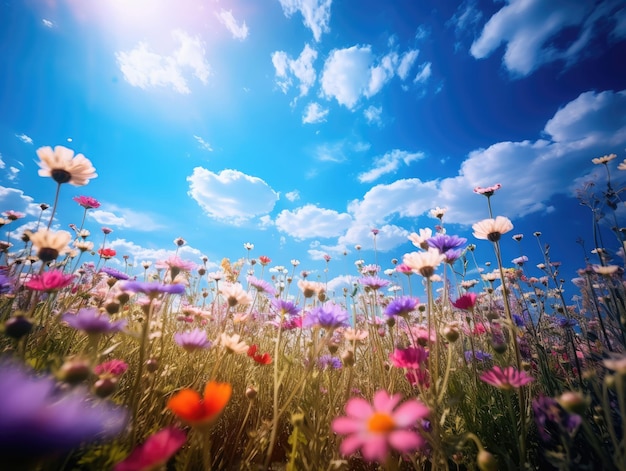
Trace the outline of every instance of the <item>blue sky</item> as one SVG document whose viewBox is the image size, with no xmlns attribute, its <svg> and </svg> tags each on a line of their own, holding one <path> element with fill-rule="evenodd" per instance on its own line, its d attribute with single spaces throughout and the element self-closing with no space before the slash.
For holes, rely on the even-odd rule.
<svg viewBox="0 0 626 471">
<path fill-rule="evenodd" d="M 447 233 L 463 235 L 479 246 L 479 262 L 493 261 L 491 247 L 471 238 L 471 224 L 488 216 L 485 199 L 472 191 L 475 186 L 503 185 L 492 201 L 495 213 L 512 219 L 515 233 L 525 234 L 523 252 L 538 264 L 541 255 L 531 233 L 542 230 L 542 241 L 551 244 L 552 256 L 578 269 L 584 254 L 576 239 L 582 236 L 591 247 L 591 214 L 574 199 L 574 190 L 603 170 L 590 163 L 592 158 L 616 152 L 613 170 L 626 156 L 626 8 L 621 0 L 397 1 L 333 0 L 98 0 L 35 0 L 0 3 L 0 81 L 0 206 L 30 215 L 11 228 L 17 234 L 37 220 L 40 202 L 53 203 L 55 182 L 37 176 L 37 147 L 64 145 L 89 157 L 100 175 L 84 187 L 63 186 L 55 229 L 81 223 L 82 209 L 70 199 L 78 194 L 96 197 L 103 205 L 89 213 L 86 225 L 98 247 L 101 226 L 111 227 L 110 245 L 133 262 L 163 259 L 174 249 L 173 238 L 182 237 L 189 243 L 179 255 L 198 262 L 203 254 L 213 263 L 247 256 L 243 243 L 255 244 L 250 256 L 268 255 L 275 264 L 289 266 L 291 258 L 301 260 L 300 268 L 320 275 L 326 266 L 322 255 L 331 255 L 328 277 L 355 274 L 353 262 L 358 258 L 390 269 L 392 260 L 414 249 L 406 235 L 438 223 L 428 215 L 431 208 L 445 207 Z M 518 246 L 508 239 L 504 253 L 511 258 L 520 254 Z M 379 228 L 374 255 L 371 229 Z"/>
</svg>

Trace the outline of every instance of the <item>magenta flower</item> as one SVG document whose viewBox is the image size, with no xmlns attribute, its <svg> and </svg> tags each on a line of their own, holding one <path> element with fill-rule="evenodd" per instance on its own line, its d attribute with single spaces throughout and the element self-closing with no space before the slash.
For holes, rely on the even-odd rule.
<svg viewBox="0 0 626 471">
<path fill-rule="evenodd" d="M 186 434 L 180 429 L 171 426 L 163 429 L 149 437 L 144 443 L 135 448 L 131 454 L 126 459 L 119 463 L 114 467 L 113 471 L 146 471 L 156 469 L 161 469 L 167 462 L 182 446 L 186 440 Z"/>
<path fill-rule="evenodd" d="M 510 391 L 514 389 L 517 389 L 533 381 L 534 379 L 523 371 L 520 372 L 511 366 L 502 369 L 498 366 L 494 366 L 490 371 L 483 373 L 480 377 L 481 380 L 504 391 Z"/>
<path fill-rule="evenodd" d="M 100 207 L 100 204 L 95 198 L 87 196 L 78 196 L 73 198 L 74 201 L 87 210 L 88 209 L 96 209 Z"/>
<path fill-rule="evenodd" d="M 94 367 L 94 373 L 98 375 L 109 375 L 117 377 L 120 376 L 128 370 L 128 364 L 122 360 L 117 359 L 113 359 L 104 362 Z"/>
<path fill-rule="evenodd" d="M 467 310 L 469 311 L 473 309 L 476 303 L 477 299 L 477 295 L 474 293 L 466 293 L 461 296 L 455 301 L 452 302 L 453 306 L 458 309 Z"/>
<path fill-rule="evenodd" d="M 61 319 L 74 329 L 82 331 L 89 335 L 93 335 L 118 332 L 123 330 L 126 325 L 127 321 L 123 319 L 112 321 L 107 313 L 100 313 L 98 309 L 94 308 L 84 308 L 79 310 L 77 314 L 65 313 Z"/>
<path fill-rule="evenodd" d="M 50 270 L 37 275 L 33 275 L 31 279 L 25 283 L 26 287 L 33 290 L 46 292 L 47 293 L 55 292 L 68 286 L 73 282 L 74 275 L 65 275 L 61 270 Z"/>
<path fill-rule="evenodd" d="M 409 347 L 404 349 L 400 349 L 396 348 L 393 353 L 389 357 L 390 361 L 393 366 L 398 368 L 417 369 L 424 365 L 428 357 L 428 351 L 421 347 Z"/>
<path fill-rule="evenodd" d="M 340 446 L 341 453 L 346 456 L 353 454 L 360 449 L 364 459 L 369 462 L 374 461 L 385 462 L 390 453 L 390 449 L 405 453 L 409 453 L 424 447 L 426 440 L 417 432 L 418 426 L 429 416 L 429 409 L 417 399 L 410 399 L 399 405 L 402 398 L 400 394 L 389 395 L 386 391 L 382 390 L 375 393 L 372 404 L 361 398 L 353 398 L 348 401 L 345 408 L 347 416 L 335 418 L 332 423 L 332 428 L 335 433 L 346 435 Z"/>
</svg>

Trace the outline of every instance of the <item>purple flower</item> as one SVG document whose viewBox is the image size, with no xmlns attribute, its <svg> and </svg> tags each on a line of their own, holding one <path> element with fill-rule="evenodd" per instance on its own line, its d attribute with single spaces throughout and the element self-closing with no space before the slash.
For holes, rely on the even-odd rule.
<svg viewBox="0 0 626 471">
<path fill-rule="evenodd" d="M 418 298 L 407 296 L 402 296 L 391 301 L 383 313 L 388 317 L 399 316 L 401 317 L 406 316 L 417 308 L 419 302 Z"/>
<path fill-rule="evenodd" d="M 0 294 L 6 294 L 12 292 L 13 288 L 13 280 L 2 270 L 0 270 Z"/>
<path fill-rule="evenodd" d="M 193 330 L 185 332 L 179 332 L 173 335 L 176 343 L 188 352 L 196 351 L 203 349 L 207 349 L 211 347 L 211 342 L 207 338 L 207 333 L 201 329 L 197 328 Z"/>
<path fill-rule="evenodd" d="M 65 313 L 61 319 L 74 329 L 79 330 L 91 335 L 120 332 L 126 325 L 126 320 L 122 319 L 116 321 L 112 321 L 107 313 L 100 313 L 98 309 L 94 308 L 84 308 L 79 310 L 77 314 Z"/>
<path fill-rule="evenodd" d="M 272 307 L 281 314 L 286 316 L 293 317 L 299 315 L 300 309 L 293 302 L 280 299 L 272 299 L 271 302 Z"/>
<path fill-rule="evenodd" d="M 452 264 L 462 256 L 463 252 L 461 249 L 449 249 L 451 250 L 447 250 L 444 254 L 445 258 L 444 262 L 448 264 Z"/>
<path fill-rule="evenodd" d="M 459 237 L 455 235 L 450 235 L 441 233 L 437 233 L 436 235 L 426 240 L 426 243 L 431 247 L 438 249 L 441 254 L 445 254 L 446 252 L 450 250 L 459 248 L 467 242 L 466 238 Z"/>
<path fill-rule="evenodd" d="M 129 276 L 115 269 L 106 266 L 101 268 L 100 272 L 102 272 L 118 280 L 128 280 Z"/>
<path fill-rule="evenodd" d="M 341 306 L 332 303 L 328 303 L 324 305 L 313 309 L 305 318 L 303 322 L 303 327 L 307 328 L 309 327 L 318 326 L 329 330 L 333 330 L 339 327 L 348 326 L 348 313 Z"/>
<path fill-rule="evenodd" d="M 246 281 L 252 286 L 259 292 L 265 292 L 272 296 L 275 295 L 276 291 L 272 284 L 264 280 L 257 278 L 253 276 L 249 276 Z"/>
<path fill-rule="evenodd" d="M 579 415 L 569 414 L 561 407 L 555 399 L 541 395 L 533 400 L 532 407 L 535 421 L 540 438 L 547 444 L 551 444 L 555 445 L 560 442 L 558 435 L 562 433 L 568 433 L 571 437 L 581 424 L 582 420 Z"/>
<path fill-rule="evenodd" d="M 478 350 L 474 351 L 476 352 L 469 351 L 465 351 L 465 358 L 467 362 L 471 362 L 473 357 L 474 358 L 478 361 L 483 362 L 489 360 L 493 358 L 491 354 Z"/>
<path fill-rule="evenodd" d="M 123 287 L 124 290 L 136 293 L 142 293 L 147 295 L 150 297 L 156 297 L 160 294 L 168 293 L 169 294 L 182 294 L 185 290 L 185 286 L 182 284 L 163 284 L 159 282 L 128 281 L 127 281 Z"/>
<path fill-rule="evenodd" d="M 522 317 L 522 316 L 515 314 L 512 315 L 515 325 L 518 327 L 524 327 L 524 321 Z"/>
<path fill-rule="evenodd" d="M 377 276 L 363 276 L 358 281 L 362 286 L 376 290 L 388 286 L 390 283 L 390 281 L 381 278 Z"/>
<path fill-rule="evenodd" d="M 57 389 L 54 381 L 51 377 L 34 376 L 16 363 L 0 359 L 0 388 L 3 392 L 3 397 L 0 403 L 0 452 L 3 469 L 33 469 L 38 460 L 47 456 L 68 452 L 84 443 L 111 438 L 123 431 L 126 425 L 126 413 L 122 408 L 116 407 L 111 403 L 95 399 L 79 388 L 63 392 Z"/>
<path fill-rule="evenodd" d="M 323 355 L 318 358 L 317 363 L 319 368 L 323 370 L 328 369 L 339 369 L 343 366 L 340 358 L 334 357 L 330 355 Z"/>
</svg>

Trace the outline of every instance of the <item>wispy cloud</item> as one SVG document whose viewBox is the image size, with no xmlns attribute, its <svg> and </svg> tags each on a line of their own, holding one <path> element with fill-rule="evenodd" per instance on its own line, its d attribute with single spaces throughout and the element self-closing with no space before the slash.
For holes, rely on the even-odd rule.
<svg viewBox="0 0 626 471">
<path fill-rule="evenodd" d="M 21 141 L 27 144 L 33 144 L 33 142 L 32 138 L 27 135 L 22 133 L 23 134 L 16 134 L 15 136 Z"/>
<path fill-rule="evenodd" d="M 98 209 L 90 210 L 87 214 L 88 217 L 94 220 L 99 224 L 120 228 L 131 229 L 142 232 L 149 232 L 163 229 L 165 226 L 158 222 L 159 217 L 144 213 L 128 208 L 120 207 L 116 205 L 105 203 Z"/>
<path fill-rule="evenodd" d="M 55 24 L 51 21 L 47 19 L 42 19 L 42 21 L 43 25 L 49 28 L 52 28 L 54 25 Z"/>
<path fill-rule="evenodd" d="M 318 123 L 326 121 L 326 118 L 329 112 L 328 108 L 324 108 L 317 103 L 312 101 L 307 107 L 303 116 L 302 121 L 303 123 L 308 124 Z"/>
<path fill-rule="evenodd" d="M 199 147 L 204 150 L 211 152 L 213 151 L 213 149 L 211 145 L 201 137 L 196 135 L 193 135 L 194 139 L 199 143 Z"/>
<path fill-rule="evenodd" d="M 382 113 L 382 107 L 376 107 L 371 105 L 365 109 L 363 113 L 368 123 L 368 124 L 372 124 L 381 125 L 383 120 L 381 119 Z"/>
<path fill-rule="evenodd" d="M 283 51 L 275 51 L 272 55 L 272 62 L 275 69 L 276 82 L 283 92 L 287 93 L 293 82 L 293 76 L 299 81 L 300 96 L 306 95 L 315 82 L 316 78 L 316 73 L 313 64 L 317 56 L 317 51 L 306 44 L 297 59 L 290 59 L 287 53 Z"/>
<path fill-rule="evenodd" d="M 233 15 L 231 10 L 227 10 L 221 9 L 219 13 L 216 12 L 215 14 L 221 23 L 225 26 L 235 39 L 243 40 L 247 38 L 249 31 L 245 21 L 240 25 L 237 22 Z"/>
<path fill-rule="evenodd" d="M 332 0 L 279 0 L 283 9 L 285 16 L 290 17 L 297 12 L 301 13 L 304 25 L 311 30 L 316 42 L 319 42 L 322 34 L 330 31 L 329 25 L 330 19 L 330 12 Z"/>
<path fill-rule="evenodd" d="M 373 164 L 373 168 L 363 173 L 359 174 L 358 179 L 361 183 L 370 183 L 387 174 L 396 172 L 402 163 L 408 165 L 420 159 L 424 158 L 424 154 L 420 152 L 418 153 L 411 153 L 395 149 L 375 159 Z"/>
<path fill-rule="evenodd" d="M 300 199 L 300 194 L 298 190 L 295 190 L 285 193 L 285 198 L 289 201 L 293 202 L 296 201 Z"/>
<path fill-rule="evenodd" d="M 257 177 L 247 175 L 239 171 L 228 169 L 215 173 L 201 167 L 195 167 L 192 175 L 187 178 L 190 185 L 188 194 L 196 201 L 209 217 L 235 224 L 239 224 L 256 216 L 261 216 L 270 212 L 280 196 L 265 181 Z"/>
<path fill-rule="evenodd" d="M 419 72 L 416 75 L 414 79 L 414 83 L 422 83 L 422 84 L 428 81 L 428 80 L 431 76 L 432 72 L 431 67 L 431 62 L 426 62 L 420 66 Z"/>
<path fill-rule="evenodd" d="M 126 81 L 133 86 L 145 89 L 153 87 L 170 87 L 175 91 L 182 94 L 187 94 L 191 93 L 185 73 L 190 69 L 194 76 L 204 84 L 207 84 L 210 73 L 210 68 L 205 58 L 204 42 L 197 36 L 193 37 L 181 30 L 175 30 L 170 34 L 178 46 L 171 55 L 161 55 L 151 51 L 147 43 L 141 42 L 133 49 L 129 51 L 121 51 L 116 53 L 116 59 Z"/>
</svg>

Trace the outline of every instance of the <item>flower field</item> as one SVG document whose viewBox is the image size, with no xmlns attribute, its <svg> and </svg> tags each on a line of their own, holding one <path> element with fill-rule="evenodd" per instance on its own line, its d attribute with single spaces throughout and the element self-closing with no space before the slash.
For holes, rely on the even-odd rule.
<svg viewBox="0 0 626 471">
<path fill-rule="evenodd" d="M 558 262 L 552 260 L 539 232 L 532 235 L 543 249 L 538 260 L 524 256 L 504 262 L 501 246 L 518 244 L 523 239 L 506 216 L 492 214 L 491 201 L 501 186 L 474 189 L 490 217 L 473 224 L 473 240 L 446 233 L 444 208 L 433 209 L 438 225 L 410 235 L 415 250 L 384 267 L 364 261 L 355 265 L 353 289 L 330 294 L 324 281 L 312 280 L 295 259 L 290 267 L 271 270 L 270 256 L 252 257 L 253 244 L 244 244 L 249 257 L 222 261 L 220 270 L 210 272 L 206 260 L 184 260 L 178 255 L 186 240 L 175 238 L 169 257 L 153 265 L 145 262 L 139 275 L 123 263 L 112 266 L 119 254 L 107 246 L 108 227 L 96 238 L 85 226 L 86 217 L 66 230 L 53 230 L 57 206 L 65 185 L 83 186 L 98 175 L 89 159 L 64 147 L 38 149 L 40 175 L 57 183 L 53 205 L 42 204 L 37 229 L 1 245 L 0 298 L 0 389 L 0 448 L 3 468 L 14 470 L 413 470 L 553 470 L 626 470 L 626 290 L 623 282 L 625 229 L 620 228 L 621 191 L 610 186 L 614 153 L 591 161 L 607 170 L 607 187 L 593 198 L 581 192 L 580 202 L 602 217 L 594 217 L 594 244 L 572 283 L 579 292 L 567 292 Z M 95 198 L 84 196 L 74 199 L 87 213 L 100 205 Z M 478 267 L 482 251 L 498 260 L 489 273 Z M 5 229 L 24 215 L 3 207 Z M 527 266 L 537 266 L 543 276 L 530 276 Z"/>
</svg>

